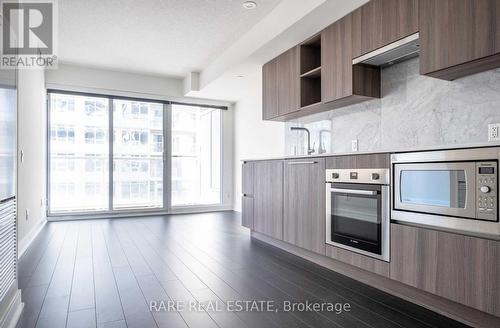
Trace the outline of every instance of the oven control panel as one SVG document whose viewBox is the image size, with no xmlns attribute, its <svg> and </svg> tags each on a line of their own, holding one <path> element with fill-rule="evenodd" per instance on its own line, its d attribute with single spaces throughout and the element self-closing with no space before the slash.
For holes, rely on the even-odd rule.
<svg viewBox="0 0 500 328">
<path fill-rule="evenodd" d="M 498 220 L 498 168 L 497 162 L 476 162 L 476 217 L 481 220 L 496 221 Z"/>
<path fill-rule="evenodd" d="M 375 184 L 388 185 L 390 182 L 390 178 L 389 169 L 326 169 L 326 182 L 358 183 L 371 184 Z"/>
</svg>

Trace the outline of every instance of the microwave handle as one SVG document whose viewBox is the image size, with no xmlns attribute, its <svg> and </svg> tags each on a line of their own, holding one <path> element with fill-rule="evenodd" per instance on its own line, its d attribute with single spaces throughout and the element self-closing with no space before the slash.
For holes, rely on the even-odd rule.
<svg viewBox="0 0 500 328">
<path fill-rule="evenodd" d="M 333 192 L 349 194 L 368 195 L 377 195 L 378 192 L 374 190 L 363 190 L 349 189 L 335 188 L 331 188 L 330 191 Z"/>
</svg>

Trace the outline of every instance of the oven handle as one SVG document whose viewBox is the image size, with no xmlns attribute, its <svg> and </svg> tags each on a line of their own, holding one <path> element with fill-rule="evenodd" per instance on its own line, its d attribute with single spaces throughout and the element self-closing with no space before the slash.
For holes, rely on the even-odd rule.
<svg viewBox="0 0 500 328">
<path fill-rule="evenodd" d="M 378 192 L 375 190 L 365 190 L 347 189 L 335 188 L 331 188 L 330 191 L 332 192 L 350 194 L 369 195 L 377 195 Z"/>
</svg>

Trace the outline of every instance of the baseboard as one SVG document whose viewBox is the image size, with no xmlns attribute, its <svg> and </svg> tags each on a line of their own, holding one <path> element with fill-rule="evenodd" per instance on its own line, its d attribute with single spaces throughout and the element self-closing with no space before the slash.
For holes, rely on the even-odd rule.
<svg viewBox="0 0 500 328">
<path fill-rule="evenodd" d="M 156 216 L 160 216 L 176 214 L 193 214 L 202 213 L 217 212 L 232 211 L 232 207 L 228 205 L 218 205 L 214 206 L 195 206 L 177 207 L 173 208 L 169 211 L 149 212 L 141 212 L 119 213 L 94 214 L 84 215 L 72 215 L 68 216 L 60 215 L 56 215 L 47 217 L 47 221 L 50 222 L 71 221 L 80 220 L 109 219 L 114 218 L 120 219 L 141 217 Z"/>
<path fill-rule="evenodd" d="M 42 219 L 37 226 L 30 231 L 24 238 L 18 241 L 18 259 L 22 257 L 33 241 L 38 235 L 45 225 L 47 221 L 46 217 Z"/>
<path fill-rule="evenodd" d="M 232 211 L 232 206 L 230 205 L 219 205 L 215 206 L 206 206 L 178 207 L 174 207 L 171 209 L 170 214 L 187 214 L 206 213 L 213 212 Z"/>
<path fill-rule="evenodd" d="M 293 255 L 299 261 L 308 261 L 309 266 L 315 264 L 351 278 L 365 284 L 420 306 L 468 325 L 475 327 L 500 327 L 500 318 L 496 317 L 492 315 L 455 302 L 385 277 L 321 255 L 309 251 L 291 244 L 284 242 L 254 231 L 251 231 L 251 237 L 255 240 L 266 245 L 266 247 L 275 247 Z"/>
<path fill-rule="evenodd" d="M 17 289 L 15 290 L 13 299 L 8 306 L 3 318 L 0 318 L 0 327 L 5 328 L 15 328 L 21 316 L 21 314 L 24 308 L 24 304 L 21 300 L 21 290 Z"/>
</svg>

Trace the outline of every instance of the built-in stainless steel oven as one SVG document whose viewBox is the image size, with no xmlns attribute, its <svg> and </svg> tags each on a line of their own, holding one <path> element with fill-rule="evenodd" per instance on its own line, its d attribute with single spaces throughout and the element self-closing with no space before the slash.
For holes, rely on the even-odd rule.
<svg viewBox="0 0 500 328">
<path fill-rule="evenodd" d="M 390 197 L 389 186 L 390 177 L 388 169 L 327 169 L 326 176 L 326 243 L 389 262 Z"/>
<path fill-rule="evenodd" d="M 404 153 L 392 155 L 393 176 L 393 197 L 392 220 L 432 226 L 449 230 L 455 230 L 473 234 L 490 235 L 499 237 L 500 229 L 498 222 L 498 164 L 500 147 L 482 148 L 428 152 Z"/>
</svg>

